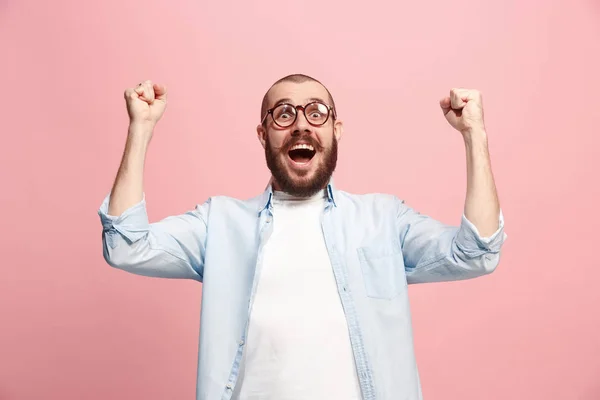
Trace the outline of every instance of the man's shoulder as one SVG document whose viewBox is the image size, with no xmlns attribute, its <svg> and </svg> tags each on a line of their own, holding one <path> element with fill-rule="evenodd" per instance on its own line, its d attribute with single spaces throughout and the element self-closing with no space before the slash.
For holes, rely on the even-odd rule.
<svg viewBox="0 0 600 400">
<path fill-rule="evenodd" d="M 262 203 L 266 204 L 265 196 L 261 194 L 262 195 L 256 195 L 252 197 L 246 198 L 237 197 L 226 195 L 214 195 L 207 198 L 205 203 L 209 208 L 218 207 L 246 209 L 259 210 Z"/>
<path fill-rule="evenodd" d="M 207 198 L 204 203 L 199 206 L 207 214 L 229 215 L 239 217 L 243 215 L 255 216 L 257 215 L 266 208 L 271 200 L 271 195 L 269 190 L 264 190 L 263 192 L 252 194 L 248 197 L 221 194 L 213 195 Z"/>
<path fill-rule="evenodd" d="M 342 190 L 337 190 L 334 194 L 340 201 L 361 204 L 375 204 L 386 205 L 384 204 L 396 205 L 400 202 L 402 202 L 397 196 L 389 193 L 376 192 L 360 193 L 354 193 Z"/>
<path fill-rule="evenodd" d="M 334 194 L 334 200 L 337 207 L 343 214 L 360 216 L 368 215 L 372 216 L 379 215 L 384 216 L 397 215 L 403 203 L 397 196 L 389 193 L 376 192 L 360 193 L 355 193 L 342 190 L 337 190 Z"/>
</svg>

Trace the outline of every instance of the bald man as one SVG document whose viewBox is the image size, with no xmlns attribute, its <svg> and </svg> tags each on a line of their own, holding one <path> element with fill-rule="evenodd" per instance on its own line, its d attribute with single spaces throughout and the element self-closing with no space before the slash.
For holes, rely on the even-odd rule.
<svg viewBox="0 0 600 400">
<path fill-rule="evenodd" d="M 337 162 L 338 143 L 343 137 L 343 126 L 328 88 L 312 77 L 298 74 L 284 77 L 271 86 L 265 95 L 256 132 L 272 175 L 265 190 L 254 198 L 242 200 L 221 196 L 212 197 L 187 212 L 149 224 L 143 188 L 144 160 L 155 126 L 165 111 L 167 94 L 165 86 L 146 81 L 124 92 L 130 121 L 124 154 L 113 187 L 98 210 L 103 226 L 103 254 L 109 265 L 134 274 L 153 277 L 191 279 L 203 283 L 196 400 L 359 400 L 416 400 L 422 398 L 420 379 L 414 353 L 407 284 L 470 279 L 492 273 L 499 263 L 500 251 L 505 239 L 504 222 L 490 165 L 481 96 L 477 90 L 454 89 L 439 102 L 444 117 L 464 138 L 467 164 L 467 190 L 464 211 L 459 226 L 449 226 L 415 211 L 394 195 L 380 194 L 355 195 L 336 188 L 332 178 Z"/>
</svg>

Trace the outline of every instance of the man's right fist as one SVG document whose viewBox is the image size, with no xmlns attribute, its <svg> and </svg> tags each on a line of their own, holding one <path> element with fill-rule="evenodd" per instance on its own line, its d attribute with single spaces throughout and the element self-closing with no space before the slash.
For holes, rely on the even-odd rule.
<svg viewBox="0 0 600 400">
<path fill-rule="evenodd" d="M 158 84 L 153 84 L 150 80 L 146 80 L 138 85 L 134 88 L 130 88 L 125 91 L 125 96 L 127 108 L 131 124 L 138 123 L 154 126 L 162 116 L 166 108 L 167 98 L 166 87 Z"/>
</svg>

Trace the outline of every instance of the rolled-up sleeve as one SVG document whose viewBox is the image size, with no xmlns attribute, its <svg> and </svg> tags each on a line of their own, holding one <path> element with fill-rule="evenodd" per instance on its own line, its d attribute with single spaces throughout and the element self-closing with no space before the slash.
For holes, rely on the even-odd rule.
<svg viewBox="0 0 600 400">
<path fill-rule="evenodd" d="M 398 210 L 398 222 L 401 246 L 405 263 L 405 269 L 408 283 L 436 282 L 469 279 L 488 274 L 494 271 L 498 265 L 500 260 L 501 249 L 507 237 L 504 226 L 504 216 L 501 210 L 499 214 L 498 229 L 491 235 L 483 238 L 473 223 L 463 214 L 459 226 L 448 225 L 415 211 L 400 200 Z"/>
<path fill-rule="evenodd" d="M 98 211 L 102 225 L 102 233 L 103 255 L 107 263 L 113 267 L 135 274 L 152 277 L 172 278 L 202 280 L 207 229 L 207 216 L 209 201 L 183 214 L 169 217 L 154 223 L 150 223 L 147 214 L 145 197 L 138 203 L 126 210 L 119 216 L 108 215 L 108 207 L 111 194 L 107 194 Z"/>
<path fill-rule="evenodd" d="M 481 252 L 490 253 L 498 253 L 500 250 L 507 236 L 504 230 L 504 217 L 501 209 L 500 211 L 498 223 L 499 227 L 493 234 L 487 237 L 482 237 L 474 224 L 468 220 L 464 213 L 461 220 L 461 225 L 456 240 L 458 246 L 468 253 L 470 253 L 474 256 L 479 256 Z"/>
</svg>

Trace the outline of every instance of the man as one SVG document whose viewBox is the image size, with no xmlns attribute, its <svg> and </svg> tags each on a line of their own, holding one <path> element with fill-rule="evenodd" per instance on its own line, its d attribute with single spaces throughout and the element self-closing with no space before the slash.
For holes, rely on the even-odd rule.
<svg viewBox="0 0 600 400">
<path fill-rule="evenodd" d="M 422 399 L 420 381 L 413 346 L 407 284 L 468 279 L 491 273 L 498 265 L 501 246 L 506 237 L 488 154 L 481 95 L 475 90 L 455 89 L 439 102 L 444 115 L 464 139 L 467 157 L 467 193 L 460 227 L 447 226 L 413 210 L 395 196 L 379 194 L 355 195 L 336 189 L 331 176 L 336 166 L 338 143 L 344 130 L 331 94 L 319 81 L 304 75 L 290 75 L 273 84 L 264 97 L 257 133 L 272 177 L 264 193 L 245 201 L 224 197 L 213 197 L 186 213 L 149 224 L 143 191 L 143 164 L 154 127 L 166 108 L 166 87 L 147 81 L 125 92 L 130 125 L 122 162 L 112 189 L 99 210 L 103 228 L 104 257 L 111 266 L 139 275 L 169 278 L 189 278 L 203 283 L 197 386 L 197 400 L 216 399 L 356 399 L 371 400 Z"/>
</svg>

